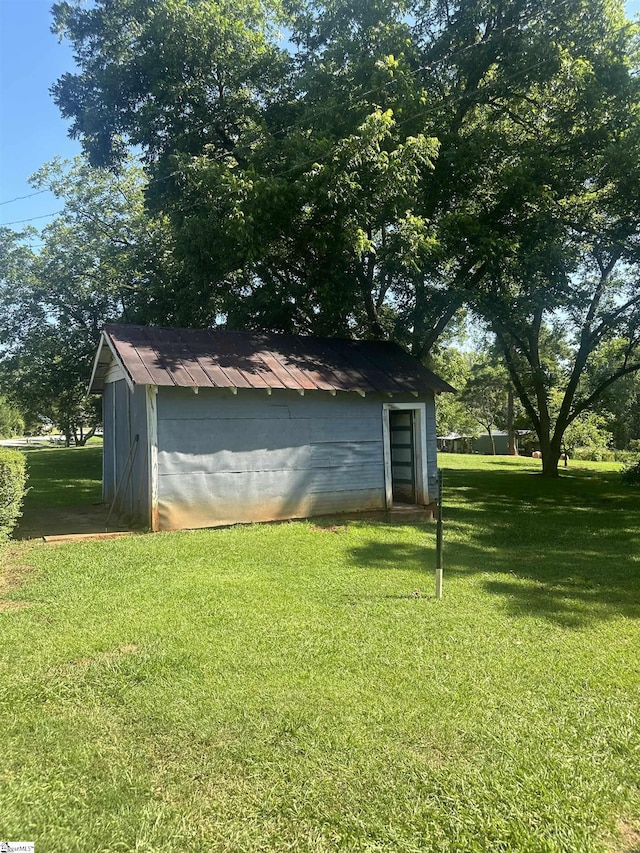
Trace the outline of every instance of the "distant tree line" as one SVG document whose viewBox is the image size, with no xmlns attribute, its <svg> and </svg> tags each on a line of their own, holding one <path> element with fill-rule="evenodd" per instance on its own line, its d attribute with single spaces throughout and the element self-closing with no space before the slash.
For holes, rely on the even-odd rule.
<svg viewBox="0 0 640 853">
<path fill-rule="evenodd" d="M 546 474 L 554 477 L 567 430 L 607 401 L 640 370 L 640 209 L 638 30 L 617 0 L 440 0 L 433 4 L 404 0 L 264 3 L 256 0 L 100 0 L 88 5 L 75 0 L 53 4 L 53 28 L 73 46 L 80 70 L 63 75 L 52 91 L 88 158 L 70 169 L 51 163 L 35 177 L 35 186 L 55 188 L 66 210 L 43 234 L 43 250 L 29 253 L 24 236 L 3 233 L 1 339 L 6 391 L 32 397 L 27 409 L 41 408 L 47 394 L 75 418 L 85 405 L 71 390 L 74 370 L 84 377 L 102 320 L 113 318 L 176 325 L 266 328 L 278 331 L 395 339 L 421 359 L 434 358 L 461 311 L 469 311 L 489 330 L 520 406 L 539 438 Z"/>
<path fill-rule="evenodd" d="M 513 392 L 508 373 L 495 345 L 473 350 L 461 349 L 454 345 L 436 348 L 429 361 L 432 368 L 449 379 L 459 392 L 455 395 L 445 395 L 438 399 L 437 414 L 437 431 L 439 436 L 457 435 L 471 437 L 486 433 L 491 437 L 496 431 L 513 432 L 514 453 L 518 446 L 538 449 L 537 437 L 525 410 Z M 633 453 L 640 453 L 640 372 L 622 379 L 597 404 L 574 420 L 563 435 L 562 452 L 572 458 L 577 453 L 585 458 L 601 459 L 617 456 L 626 461 Z M 551 395 L 552 406 L 559 407 L 563 389 L 557 388 Z M 557 372 L 561 381 L 561 371 Z"/>
</svg>

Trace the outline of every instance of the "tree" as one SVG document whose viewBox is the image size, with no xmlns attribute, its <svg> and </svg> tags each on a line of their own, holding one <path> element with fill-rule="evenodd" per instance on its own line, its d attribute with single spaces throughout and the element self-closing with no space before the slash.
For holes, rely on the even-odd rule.
<svg viewBox="0 0 640 853">
<path fill-rule="evenodd" d="M 4 396 L 0 394 L 0 438 L 10 438 L 18 435 L 22 435 L 24 431 L 24 420 L 19 410 Z"/>
<path fill-rule="evenodd" d="M 489 321 L 502 351 L 515 388 L 538 435 L 543 456 L 543 472 L 555 477 L 565 431 L 583 413 L 589 411 L 616 380 L 639 369 L 640 306 L 638 241 L 640 224 L 635 197 L 639 179 L 637 164 L 638 126 L 638 84 L 632 73 L 637 27 L 625 22 L 620 10 L 609 7 L 604 15 L 586 29 L 593 41 L 585 42 L 580 60 L 573 54 L 565 54 L 555 83 L 565 80 L 560 95 L 555 85 L 531 91 L 533 102 L 518 118 L 527 125 L 521 133 L 531 138 L 531 147 L 513 146 L 504 170 L 503 208 L 486 218 L 486 236 L 501 248 L 474 300 L 479 312 Z M 552 336 L 562 345 L 552 370 L 543 350 Z M 600 352 L 616 342 L 605 371 L 592 370 Z M 562 398 L 556 414 L 552 411 L 551 394 L 562 386 Z"/>
<path fill-rule="evenodd" d="M 95 163 L 114 166 L 130 144 L 143 149 L 150 181 L 149 204 L 170 216 L 178 258 L 186 273 L 173 290 L 182 322 L 209 324 L 224 315 L 231 326 L 266 326 L 283 330 L 396 337 L 421 358 L 428 352 L 462 304 L 488 274 L 487 249 L 482 218 L 503 204 L 504 161 L 516 138 L 525 146 L 535 140 L 513 132 L 525 123 L 529 93 L 538 85 L 558 86 L 557 72 L 563 53 L 579 54 L 592 34 L 582 37 L 584 10 L 596 17 L 603 10 L 597 0 L 513 0 L 509 3 L 442 2 L 428 7 L 416 2 L 288 4 L 289 48 L 284 51 L 277 43 L 278 20 L 265 5 L 181 0 L 100 0 L 88 8 L 75 1 L 54 4 L 55 30 L 72 42 L 79 58 L 81 73 L 64 75 L 54 88 L 54 98 Z"/>
<path fill-rule="evenodd" d="M 428 366 L 438 375 L 445 379 L 456 390 L 456 394 L 443 394 L 438 399 L 436 409 L 436 428 L 438 437 L 452 434 L 471 435 L 477 431 L 477 422 L 470 414 L 462 400 L 462 394 L 471 373 L 472 355 L 462 351 L 455 346 L 442 346 L 438 345 L 431 353 L 428 360 Z"/>
<path fill-rule="evenodd" d="M 103 323 L 112 320 L 137 320 L 147 309 L 165 272 L 166 254 L 161 221 L 149 218 L 144 208 L 144 183 L 139 169 L 131 164 L 116 175 L 93 169 L 80 159 L 69 165 L 56 161 L 43 167 L 32 179 L 34 187 L 51 189 L 64 203 L 64 211 L 42 231 L 43 248 L 37 255 L 23 244 L 23 235 L 4 233 L 5 269 L 0 288 L 0 333 L 3 346 L 0 365 L 4 388 L 31 420 L 47 418 L 63 431 L 68 442 L 85 443 L 99 423 L 99 406 L 86 398 L 86 390 Z"/>
<path fill-rule="evenodd" d="M 611 436 L 606 427 L 606 423 L 603 417 L 593 412 L 584 412 L 571 423 L 564 433 L 562 450 L 565 457 L 565 466 L 567 456 L 571 456 L 577 448 L 588 448 L 601 449 L 606 448 L 610 440 Z"/>
<path fill-rule="evenodd" d="M 604 419 L 607 431 L 610 433 L 612 446 L 621 450 L 635 449 L 635 441 L 640 449 L 640 373 L 628 373 L 605 390 L 595 408 L 596 413 Z M 614 341 L 611 345 L 599 348 L 588 366 L 586 379 L 592 388 L 612 367 L 610 354 L 615 355 L 619 342 Z"/>
<path fill-rule="evenodd" d="M 500 364 L 496 365 L 487 360 L 483 360 L 472 365 L 471 372 L 461 396 L 461 402 L 472 418 L 484 428 L 489 435 L 493 454 L 496 453 L 493 428 L 507 422 L 508 386 L 508 378 Z"/>
<path fill-rule="evenodd" d="M 74 44 L 81 72 L 64 76 L 53 89 L 56 101 L 95 161 L 116 168 L 129 144 L 141 148 L 149 181 L 148 204 L 168 217 L 179 275 L 162 287 L 155 306 L 173 308 L 172 319 L 204 326 L 224 318 L 232 326 L 393 337 L 424 358 L 462 304 L 470 304 L 492 326 L 520 400 L 539 436 L 546 475 L 555 476 L 564 433 L 575 419 L 595 405 L 614 381 L 636 370 L 638 306 L 634 290 L 638 228 L 638 78 L 634 76 L 636 27 L 625 20 L 622 3 L 612 0 L 444 0 L 435 4 L 355 1 L 288 4 L 289 48 L 279 46 L 276 33 L 280 20 L 265 5 L 197 0 L 98 0 L 88 8 L 75 1 L 54 5 L 55 29 Z M 545 339 L 557 331 L 570 356 L 557 362 L 565 390 L 557 416 L 552 416 L 548 398 L 557 384 L 546 372 L 542 351 Z M 591 388 L 585 379 L 593 353 L 614 338 L 623 342 L 612 370 Z"/>
</svg>

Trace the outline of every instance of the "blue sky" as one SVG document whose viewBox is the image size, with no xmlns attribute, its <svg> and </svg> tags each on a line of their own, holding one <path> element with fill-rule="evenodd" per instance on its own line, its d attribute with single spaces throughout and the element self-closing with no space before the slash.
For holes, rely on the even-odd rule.
<svg viewBox="0 0 640 853">
<path fill-rule="evenodd" d="M 44 216 L 58 210 L 61 204 L 48 193 L 17 201 L 12 200 L 34 192 L 28 183 L 28 177 L 43 164 L 57 155 L 68 158 L 80 151 L 80 144 L 67 137 L 68 123 L 64 121 L 49 94 L 49 89 L 59 76 L 74 67 L 71 49 L 50 32 L 52 0 L 0 0 L 0 224 L 12 223 L 13 229 L 22 227 L 18 220 L 33 219 L 33 226 L 42 226 L 50 220 Z M 640 0 L 631 0 L 627 4 L 628 14 L 634 15 L 640 12 Z"/>
<path fill-rule="evenodd" d="M 57 37 L 50 32 L 50 9 L 52 0 L 0 0 L 0 224 L 34 217 L 53 212 L 61 204 L 48 193 L 8 204 L 3 202 L 34 192 L 28 183 L 29 176 L 57 154 L 68 158 L 79 152 L 81 146 L 67 137 L 68 123 L 64 121 L 49 94 L 49 88 L 62 73 L 73 68 L 72 52 L 67 45 L 58 43 Z M 46 219 L 33 221 L 34 226 L 46 224 Z"/>
</svg>

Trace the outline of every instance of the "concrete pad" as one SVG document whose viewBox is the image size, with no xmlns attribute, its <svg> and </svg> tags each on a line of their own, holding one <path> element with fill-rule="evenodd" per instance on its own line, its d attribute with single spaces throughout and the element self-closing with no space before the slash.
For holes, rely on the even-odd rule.
<svg viewBox="0 0 640 853">
<path fill-rule="evenodd" d="M 13 539 L 24 540 L 41 540 L 47 542 L 71 541 L 76 539 L 109 538 L 130 534 L 134 532 L 131 526 L 113 514 L 107 523 L 109 508 L 106 504 L 97 504 L 54 508 L 39 510 L 29 510 L 25 512 L 13 534 Z"/>
</svg>

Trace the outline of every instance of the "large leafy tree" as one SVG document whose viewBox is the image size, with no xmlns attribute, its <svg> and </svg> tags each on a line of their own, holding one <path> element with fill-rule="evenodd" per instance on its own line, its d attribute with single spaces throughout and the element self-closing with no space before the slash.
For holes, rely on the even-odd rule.
<svg viewBox="0 0 640 853">
<path fill-rule="evenodd" d="M 611 434 L 613 446 L 617 449 L 640 451 L 640 372 L 627 375 L 619 380 L 605 391 L 597 408 L 598 414 L 604 419 Z M 597 363 L 594 368 L 599 369 Z"/>
<path fill-rule="evenodd" d="M 638 84 L 634 77 L 636 32 L 616 0 L 444 0 L 428 5 L 410 0 L 291 2 L 285 7 L 203 0 L 98 0 L 89 7 L 75 1 L 54 4 L 55 27 L 75 48 L 81 73 L 65 75 L 54 88 L 54 97 L 95 163 L 116 169 L 129 145 L 141 149 L 146 163 L 149 207 L 168 216 L 179 275 L 150 287 L 150 319 L 206 325 L 225 317 L 229 324 L 279 329 L 396 337 L 423 358 L 463 303 L 471 303 L 496 334 L 514 385 L 540 439 L 547 474 L 555 474 L 564 431 L 620 377 L 636 369 L 635 242 L 637 238 Z M 545 374 L 543 341 L 558 329 L 571 355 L 559 363 L 565 395 L 556 414 L 548 402 L 555 380 Z M 621 342 L 618 362 L 592 386 L 585 380 L 593 352 L 613 338 Z M 287 26 L 288 44 L 279 41 L 279 25 Z"/>
<path fill-rule="evenodd" d="M 142 149 L 149 167 L 151 204 L 171 215 L 176 247 L 188 275 L 174 284 L 180 322 L 208 323 L 225 314 L 233 325 L 262 325 L 289 330 L 395 335 L 421 357 L 430 349 L 468 294 L 487 273 L 487 246 L 479 217 L 495 207 L 506 147 L 530 88 L 555 76 L 560 49 L 576 49 L 573 27 L 581 26 L 580 13 L 597 2 L 518 0 L 508 3 L 440 3 L 427 7 L 417 2 L 291 3 L 288 7 L 288 49 L 278 46 L 273 12 L 257 3 L 172 0 L 100 0 L 88 8 L 71 1 L 54 5 L 55 29 L 74 43 L 82 73 L 65 75 L 53 90 L 57 102 L 95 163 L 114 166 L 129 143 Z"/>
<path fill-rule="evenodd" d="M 23 434 L 25 425 L 22 415 L 18 409 L 13 405 L 9 399 L 4 396 L 0 395 L 0 438 L 9 438 Z"/>
<path fill-rule="evenodd" d="M 64 203 L 63 211 L 39 235 L 44 244 L 38 254 L 29 248 L 22 234 L 5 232 L 2 236 L 4 262 L 0 287 L 0 374 L 3 386 L 32 422 L 48 419 L 64 432 L 68 440 L 82 445 L 98 424 L 100 413 L 95 401 L 87 400 L 87 384 L 103 323 L 114 319 L 136 320 L 148 311 L 148 302 L 162 277 L 172 272 L 162 220 L 150 218 L 144 209 L 144 182 L 140 169 L 131 163 L 116 175 L 89 167 L 81 158 L 70 164 L 56 161 L 43 167 L 32 179 L 34 187 L 50 189 Z"/>
<path fill-rule="evenodd" d="M 579 57 L 564 52 L 555 85 L 539 87 L 531 93 L 533 102 L 527 112 L 529 144 L 515 146 L 507 160 L 502 211 L 488 218 L 485 232 L 503 248 L 473 299 L 494 330 L 513 382 L 540 440 L 545 474 L 555 476 L 565 431 L 584 413 L 591 410 L 616 380 L 640 369 L 640 216 L 637 209 L 639 117 L 638 83 L 633 74 L 635 27 L 610 12 L 585 27 L 590 36 Z M 544 354 L 550 337 L 563 344 L 552 370 Z M 555 411 L 551 400 L 560 388 L 561 394 Z"/>
</svg>

